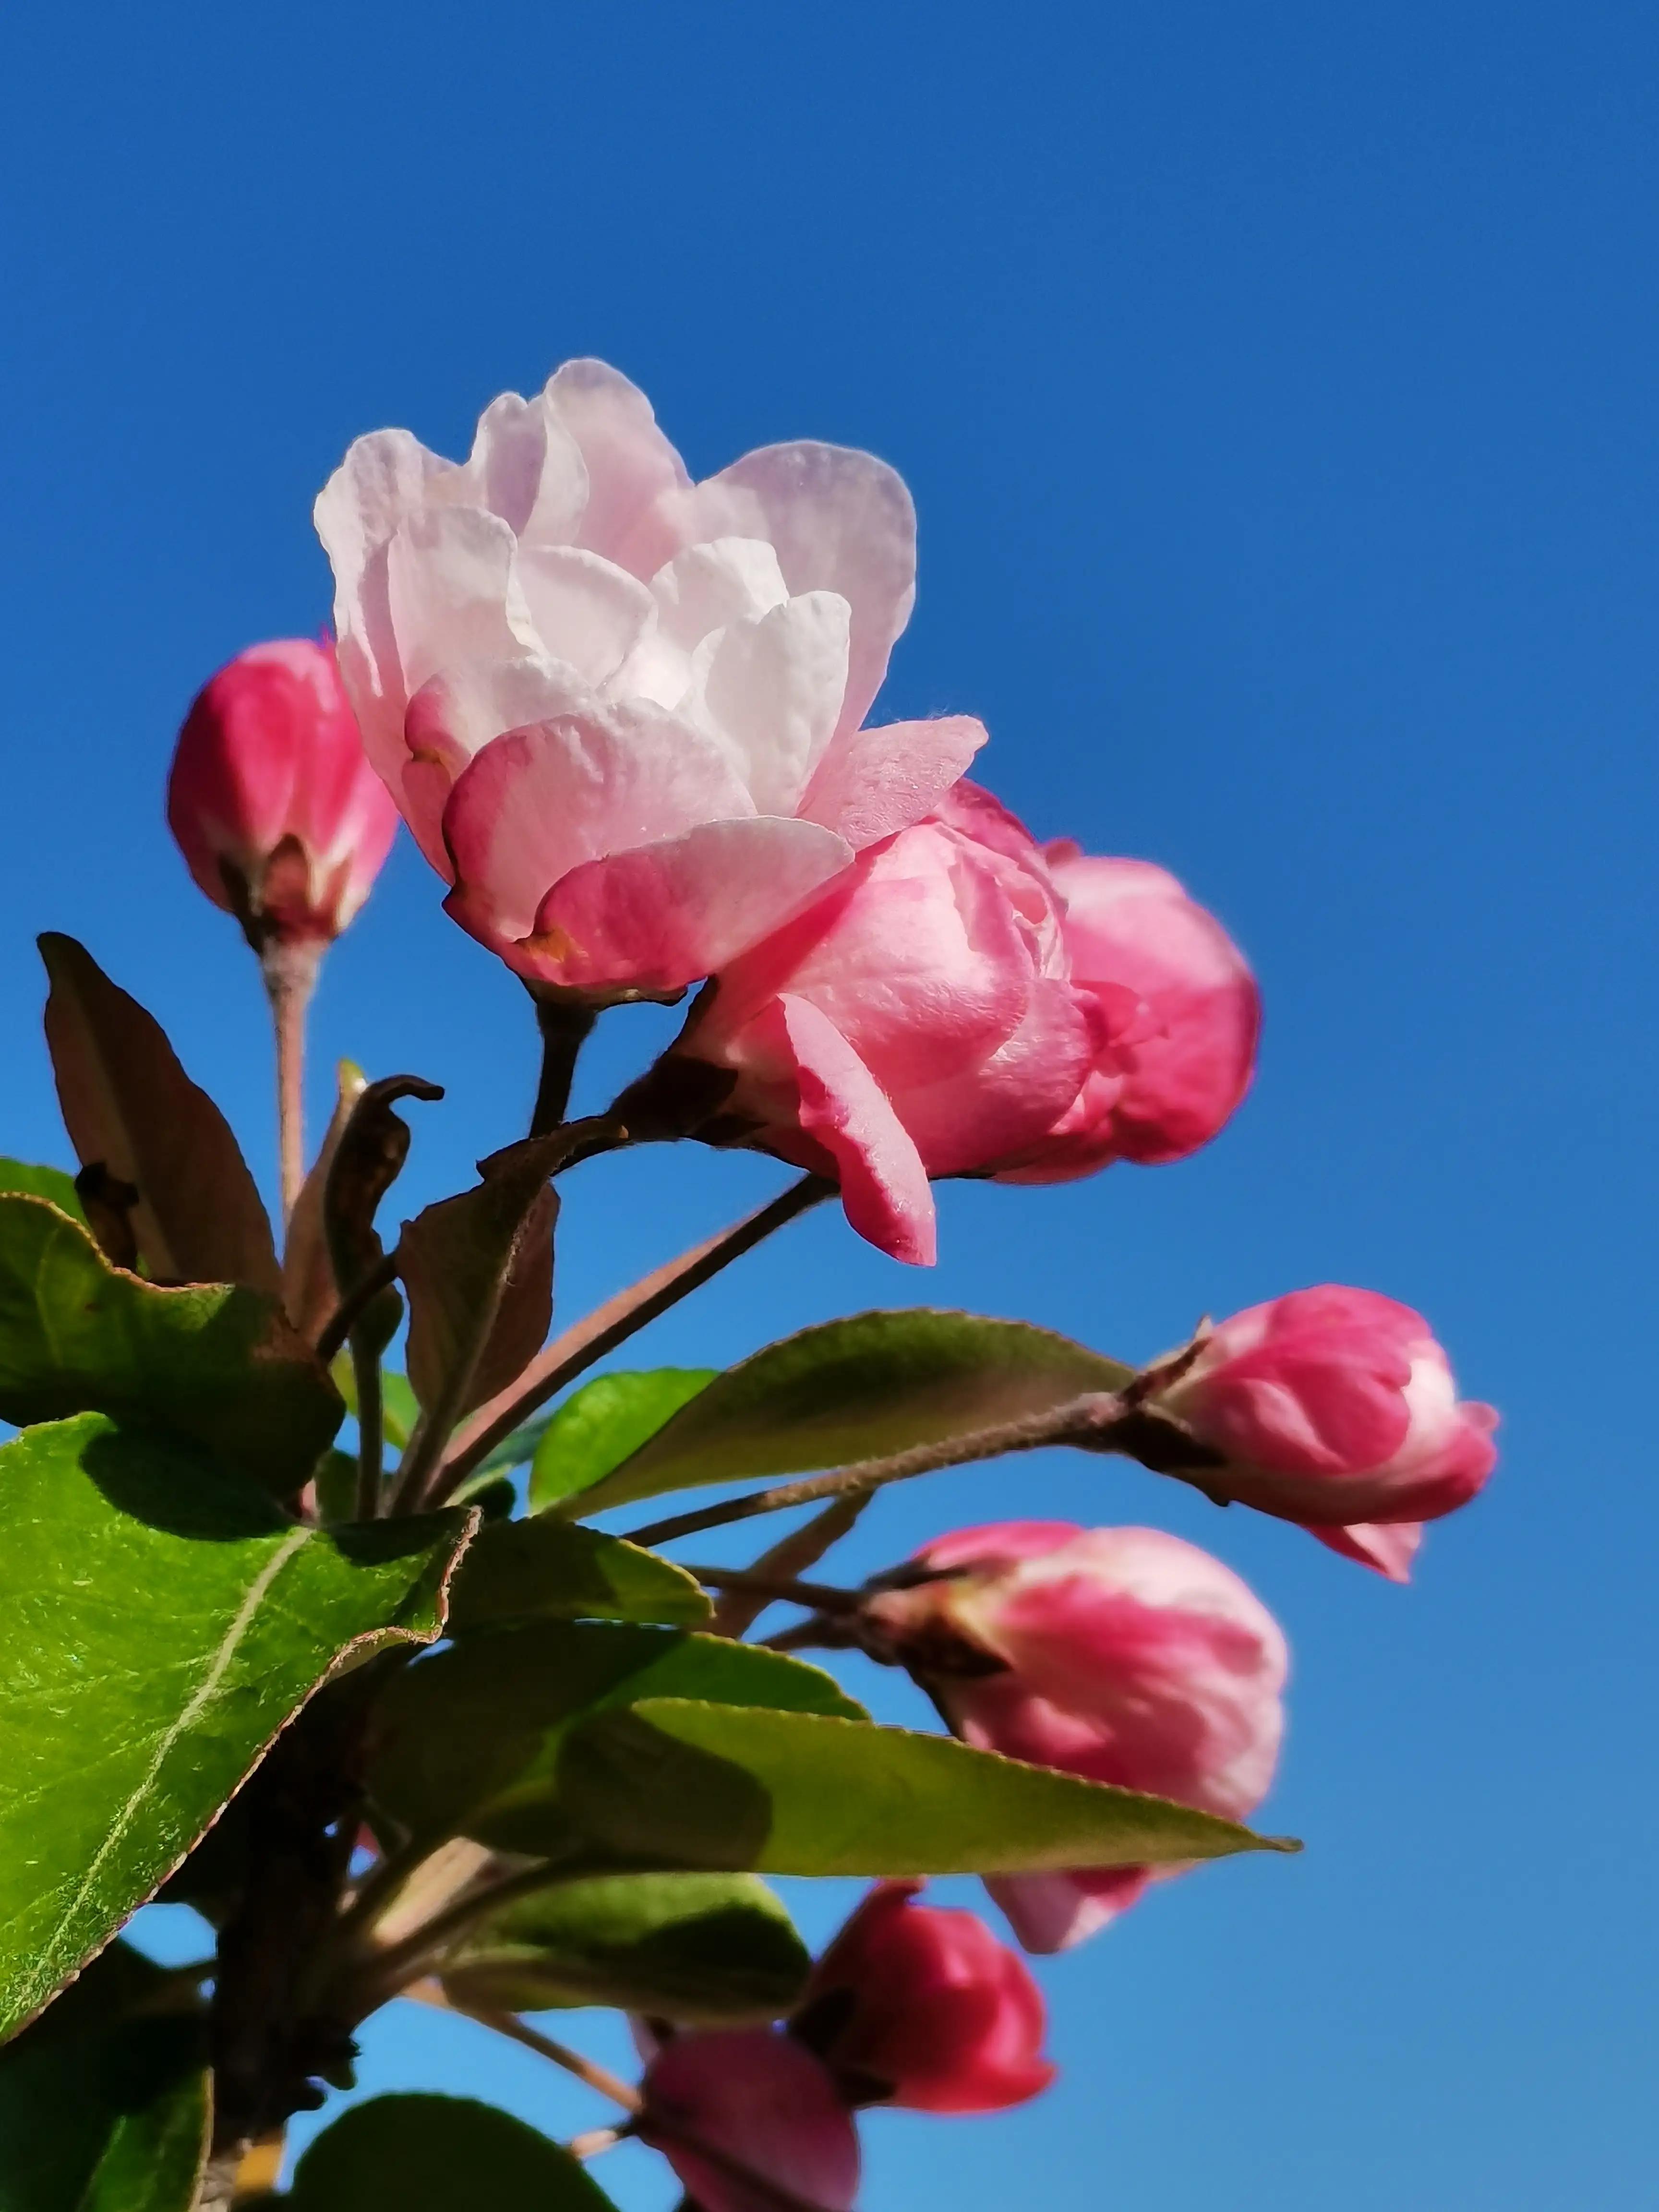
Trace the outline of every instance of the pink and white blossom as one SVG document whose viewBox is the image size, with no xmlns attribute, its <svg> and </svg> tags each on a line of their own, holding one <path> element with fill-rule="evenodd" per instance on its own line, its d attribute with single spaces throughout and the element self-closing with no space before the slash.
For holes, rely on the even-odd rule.
<svg viewBox="0 0 1659 2212">
<path fill-rule="evenodd" d="M 358 439 L 317 501 L 317 525 L 334 567 L 341 665 L 369 753 L 430 861 L 452 884 L 447 909 L 532 983 L 594 999 L 674 994 L 783 922 L 862 848 L 920 819 L 963 771 L 985 732 L 964 717 L 862 728 L 914 600 L 915 513 L 896 471 L 866 454 L 809 441 L 765 447 L 695 484 L 637 389 L 603 362 L 573 361 L 533 399 L 503 394 L 484 411 L 467 462 L 441 459 L 401 429 Z"/>
<path fill-rule="evenodd" d="M 1236 1574 L 1198 1547 L 1154 1529 L 1083 1528 L 1071 1522 L 1017 1522 L 960 1531 L 924 1547 L 912 1563 L 942 1577 L 874 1594 L 865 1601 L 866 1634 L 877 1651 L 911 1668 L 964 1742 L 1092 1779 L 1159 1795 L 1236 1820 L 1249 1815 L 1267 1794 L 1281 1741 L 1288 1650 L 1277 1622 Z M 1046 1954 L 1074 1945 L 1135 1902 L 1167 1869 L 1121 1867 L 994 1878 L 987 1883 L 1026 1949 Z"/>
<path fill-rule="evenodd" d="M 1409 1529 L 1464 1505 L 1482 1488 L 1495 1463 L 1493 1407 L 1459 1399 L 1448 1358 L 1419 1313 L 1375 1292 L 1334 1285 L 1291 1293 L 1239 1313 L 1212 1330 L 1192 1365 L 1154 1401 L 1224 1461 L 1202 1472 L 1206 1489 L 1311 1528 L 1334 1548 L 1404 1580 L 1415 1545 Z"/>
<path fill-rule="evenodd" d="M 398 828 L 396 810 L 368 762 L 331 647 L 302 639 L 276 641 L 248 647 L 216 672 L 197 696 L 181 728 L 168 782 L 167 817 L 195 881 L 213 902 L 238 916 L 256 947 L 320 947 L 343 932 L 367 898 Z"/>
</svg>

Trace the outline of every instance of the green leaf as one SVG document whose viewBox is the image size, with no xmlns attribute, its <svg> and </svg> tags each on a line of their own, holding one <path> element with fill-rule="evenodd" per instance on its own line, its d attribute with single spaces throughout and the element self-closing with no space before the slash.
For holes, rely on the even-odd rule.
<svg viewBox="0 0 1659 2212">
<path fill-rule="evenodd" d="M 506 1474 L 533 1461 L 537 1449 L 552 1419 L 552 1415 L 537 1415 L 518 1425 L 480 1462 L 475 1474 L 478 1475 Z"/>
<path fill-rule="evenodd" d="M 657 1555 L 597 1531 L 547 1519 L 501 1521 L 479 1532 L 458 1573 L 451 1604 L 450 1634 L 539 1619 L 622 1620 L 695 1627 L 708 1620 L 713 1607 L 692 1576 Z"/>
<path fill-rule="evenodd" d="M 341 1403 L 308 1346 L 290 1329 L 275 1298 L 228 1285 L 161 1286 L 112 1267 L 83 1229 L 39 1197 L 0 1195 L 0 1417 L 21 1425 L 94 1410 L 125 1422 L 164 1428 L 200 1444 L 283 1496 L 301 1487 L 340 1423 Z"/>
<path fill-rule="evenodd" d="M 779 1654 L 714 1637 L 646 1626 L 544 1621 L 468 1635 L 408 1670 L 388 1687 L 377 1711 L 378 1742 L 368 1779 L 374 1802 L 422 1840 L 462 1832 L 497 1848 L 549 1857 L 568 1854 L 573 1840 L 557 1809 L 553 1778 L 563 1735 L 578 1717 L 647 1697 L 684 1697 L 854 1716 L 862 1711 L 823 1670 Z"/>
<path fill-rule="evenodd" d="M 549 1419 L 535 1450 L 528 1493 L 532 1511 L 539 1511 L 579 1492 L 585 1492 L 629 1458 L 674 1415 L 718 1378 L 719 1370 L 663 1369 L 604 1375 L 576 1392 Z"/>
<path fill-rule="evenodd" d="M 758 2024 L 784 2016 L 798 2002 L 810 1969 L 811 1958 L 781 1904 L 764 1883 L 748 1875 L 695 1874 L 623 1875 L 567 1882 L 526 1899 L 489 1922 L 445 1961 L 445 1986 L 460 2003 L 511 2011 L 599 2004 L 695 2025 Z"/>
<path fill-rule="evenodd" d="M 188 1453 L 88 1416 L 31 1431 L 0 1449 L 6 1540 L 0 1555 L 0 2039 L 27 2020 L 167 1877 L 289 1719 L 338 1661 L 395 1641 L 429 1642 L 441 1632 L 444 1586 L 471 1517 L 457 1512 L 333 1530 L 293 1524 L 259 1489 Z"/>
<path fill-rule="evenodd" d="M 580 1498 L 585 1514 L 696 1485 L 823 1469 L 909 1449 L 1048 1410 L 1085 1392 L 1121 1389 L 1133 1371 L 1047 1329 L 962 1313 L 916 1310 L 870 1313 L 813 1328 L 769 1347 L 720 1376 Z"/>
<path fill-rule="evenodd" d="M 282 2201 L 293 2212 L 465 2212 L 485 2204 L 522 2212 L 612 2212 L 611 2201 L 570 2154 L 518 2119 L 477 2100 L 431 2094 L 381 2096 L 348 2110 L 313 2142 L 297 2164 L 291 2194 Z"/>
<path fill-rule="evenodd" d="M 49 932 L 38 940 L 52 984 L 46 1012 L 46 1030 L 66 1128 L 83 1167 L 101 1163 L 112 1176 L 136 1187 L 140 1195 L 132 1217 L 141 1255 L 150 1275 L 179 1282 L 244 1284 L 276 1296 L 282 1288 L 270 1223 L 232 1130 L 216 1105 L 185 1073 L 160 1025 L 136 1000 L 111 981 L 76 939 Z"/>
<path fill-rule="evenodd" d="M 0 2207 L 6 2212 L 190 2212 L 205 2154 L 210 2117 L 204 2016 L 163 2010 L 166 1974 L 125 1944 L 116 1943 L 25 2033 L 0 2052 Z"/>
<path fill-rule="evenodd" d="M 552 1781 L 569 1826 L 623 1859 L 811 1875 L 908 1876 L 960 1873 L 995 1874 L 1193 1861 L 1254 1850 L 1295 1848 L 1188 1807 L 975 1750 L 951 1739 L 809 1712 L 726 1708 L 675 1697 L 635 1700 L 630 1710 L 596 1716 L 566 1737 Z M 529 1806 L 522 1805 L 517 1825 L 527 1832 Z"/>
<path fill-rule="evenodd" d="M 45 1199 L 75 1220 L 85 1225 L 85 1212 L 71 1176 L 63 1170 L 48 1166 L 30 1164 L 7 1158 L 0 1158 L 0 1193 L 24 1194 Z"/>
</svg>

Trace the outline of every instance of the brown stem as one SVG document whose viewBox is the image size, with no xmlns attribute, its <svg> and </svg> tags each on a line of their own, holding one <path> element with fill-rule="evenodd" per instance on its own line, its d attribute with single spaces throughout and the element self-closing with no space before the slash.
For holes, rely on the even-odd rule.
<svg viewBox="0 0 1659 2212">
<path fill-rule="evenodd" d="M 303 1096 L 306 1020 L 320 963 L 321 947 L 314 944 L 285 945 L 272 939 L 262 953 L 262 970 L 272 1013 L 276 1044 L 281 1206 L 284 1228 L 290 1218 L 305 1177 Z"/>
<path fill-rule="evenodd" d="M 862 1601 L 858 1593 L 841 1588 L 795 1580 L 757 1571 L 687 1565 L 685 1570 L 708 1589 L 797 1604 L 824 1612 L 855 1611 Z"/>
<path fill-rule="evenodd" d="M 750 1571 L 757 1576 L 794 1577 L 813 1566 L 851 1529 L 869 1504 L 868 1496 L 836 1499 L 805 1524 L 792 1530 L 753 1563 Z M 715 1604 L 710 1624 L 712 1632 L 736 1639 L 744 1637 L 770 1601 L 763 1596 L 729 1590 Z"/>
<path fill-rule="evenodd" d="M 784 1224 L 832 1193 L 834 1184 L 808 1174 L 748 1218 L 698 1245 L 606 1302 L 545 1348 L 512 1385 L 481 1408 L 449 1446 L 427 1503 L 434 1507 L 445 1502 L 489 1453 L 532 1413 L 587 1368 Z"/>
<path fill-rule="evenodd" d="M 357 1319 L 374 1299 L 398 1279 L 398 1256 L 395 1249 L 385 1255 L 353 1285 L 319 1334 L 315 1346 L 319 1360 L 326 1366 L 343 1346 Z"/>
<path fill-rule="evenodd" d="M 448 2007 L 546 2058 L 631 2114 L 641 2109 L 638 2093 L 618 2077 L 585 2056 L 545 2035 L 511 2013 L 456 2004 L 451 2000 Z"/>
<path fill-rule="evenodd" d="M 543 1042 L 543 1056 L 537 1096 L 529 1133 L 533 1138 L 548 1134 L 564 1121 L 578 1057 L 598 1018 L 595 1008 L 575 1003 L 536 998 L 536 1018 Z"/>
<path fill-rule="evenodd" d="M 708 1528 L 828 1498 L 866 1496 L 887 1484 L 945 1468 L 1061 1443 L 1084 1443 L 1101 1449 L 1105 1435 L 1123 1415 L 1123 1400 L 1115 1393 L 1086 1393 L 1057 1407 L 975 1431 L 857 1463 L 838 1471 L 789 1483 L 624 1532 L 626 1540 L 648 1549 Z"/>
<path fill-rule="evenodd" d="M 555 1878 L 546 1865 L 539 1863 L 466 1893 L 396 1942 L 362 1957 L 356 1972 L 349 1975 L 350 2001 L 348 2009 L 353 2020 L 361 2020 L 427 1971 L 431 1961 L 477 1923 L 507 1905 L 549 1886 Z"/>
</svg>

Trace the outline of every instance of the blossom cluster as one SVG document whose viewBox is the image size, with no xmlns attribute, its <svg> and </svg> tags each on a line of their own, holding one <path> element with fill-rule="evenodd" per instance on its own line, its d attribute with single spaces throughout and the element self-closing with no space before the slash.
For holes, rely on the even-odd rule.
<svg viewBox="0 0 1659 2212">
<path fill-rule="evenodd" d="M 1159 865 L 1036 837 L 969 774 L 988 733 L 967 715 L 868 723 L 915 594 L 915 518 L 899 476 L 870 456 L 811 442 L 769 447 L 695 483 L 635 386 L 599 362 L 574 362 L 529 401 L 508 394 L 486 409 L 465 462 L 443 460 L 399 429 L 360 438 L 319 498 L 316 521 L 334 568 L 337 641 L 258 646 L 216 675 L 190 712 L 173 769 L 169 817 L 197 880 L 259 944 L 325 941 L 349 921 L 386 854 L 396 811 L 446 885 L 447 911 L 526 983 L 545 1014 L 579 1021 L 621 1000 L 691 999 L 682 1030 L 644 1086 L 674 1136 L 765 1150 L 836 1185 L 852 1227 L 895 1259 L 927 1265 L 937 1250 L 933 1182 L 958 1176 L 1034 1184 L 1182 1159 L 1218 1135 L 1250 1085 L 1261 1021 L 1256 981 L 1224 927 Z M 1241 1820 L 1267 1796 L 1281 1744 L 1288 1650 L 1278 1623 L 1236 1574 L 1198 1547 L 1153 1529 L 1030 1520 L 952 1532 L 791 1634 L 794 1644 L 856 1649 L 911 1675 L 968 1745 Z M 703 2212 L 763 2212 L 786 2200 L 847 2212 L 858 2183 L 854 2112 L 869 2102 L 955 2113 L 1015 2104 L 1047 2087 L 1041 1997 L 1026 1966 L 971 1915 L 917 1904 L 918 1882 L 875 1889 L 820 1961 L 799 2010 L 781 2027 L 650 2033 L 639 2131 L 664 2150 Z M 1492 1469 L 1492 1409 L 1459 1400 L 1447 1357 L 1422 1316 L 1370 1290 L 1327 1285 L 1286 1292 L 1224 1321 L 1140 1374 L 1115 1445 L 1403 1583 L 1426 1522 L 1468 1503 Z M 1176 1868 L 1118 1865 L 989 1877 L 988 1889 L 1027 1952 L 1054 1953 L 1098 1930 Z"/>
</svg>

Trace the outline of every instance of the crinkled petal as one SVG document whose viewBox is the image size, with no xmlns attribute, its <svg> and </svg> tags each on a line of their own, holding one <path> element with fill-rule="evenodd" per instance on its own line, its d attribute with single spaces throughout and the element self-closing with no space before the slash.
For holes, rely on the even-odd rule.
<svg viewBox="0 0 1659 2212">
<path fill-rule="evenodd" d="M 574 441 L 584 462 L 588 484 L 587 504 L 574 542 L 647 580 L 687 541 L 663 514 L 666 501 L 690 489 L 690 480 L 678 453 L 658 427 L 648 400 L 629 380 L 603 362 L 585 358 L 565 363 L 546 386 L 544 398 L 550 413 Z"/>
<path fill-rule="evenodd" d="M 775 817 L 708 821 L 671 840 L 616 854 L 575 868 L 550 890 L 526 939 L 506 953 L 510 963 L 527 975 L 595 994 L 632 991 L 667 997 L 718 969 L 750 944 L 784 922 L 851 859 L 845 843 L 816 826 Z"/>
<path fill-rule="evenodd" d="M 444 813 L 443 831 L 457 879 L 449 909 L 465 926 L 492 945 L 526 937 L 535 928 L 542 900 L 574 870 L 609 855 L 676 836 L 696 823 L 751 813 L 746 793 L 714 742 L 659 709 L 623 702 L 564 714 L 506 732 L 485 745 L 456 782 Z"/>
<path fill-rule="evenodd" d="M 591 552 L 570 546 L 520 547 L 515 570 L 528 611 L 546 655 L 573 668 L 596 689 L 613 676 L 655 621 L 656 605 L 647 587 L 613 563 Z"/>
<path fill-rule="evenodd" d="M 684 503 L 684 543 L 730 535 L 767 539 L 775 547 L 784 580 L 792 593 L 823 589 L 839 592 L 852 610 L 849 677 L 837 731 L 856 730 L 879 690 L 893 644 L 908 621 L 915 599 L 915 516 L 909 494 L 896 471 L 868 453 L 805 441 L 753 452 L 698 487 Z"/>
<path fill-rule="evenodd" d="M 859 850 L 919 821 L 938 806 L 988 738 L 983 725 L 970 716 L 947 716 L 869 728 L 846 729 L 830 744 L 798 809 L 803 816 L 836 830 Z"/>
<path fill-rule="evenodd" d="M 935 1208 L 925 1168 L 913 1142 L 875 1079 L 835 1024 L 808 1000 L 787 994 L 761 1017 L 761 1022 L 781 1025 L 795 1066 L 799 1091 L 799 1127 L 832 1155 L 839 1171 L 843 1203 L 849 1224 L 870 1242 L 895 1258 L 916 1265 L 933 1265 L 937 1249 Z"/>
<path fill-rule="evenodd" d="M 793 598 L 757 617 L 737 619 L 707 639 L 692 665 L 692 684 L 683 711 L 724 740 L 744 775 L 759 811 L 793 815 L 835 728 L 846 686 L 849 612 L 845 600 L 830 592 L 812 592 Z"/>
</svg>

